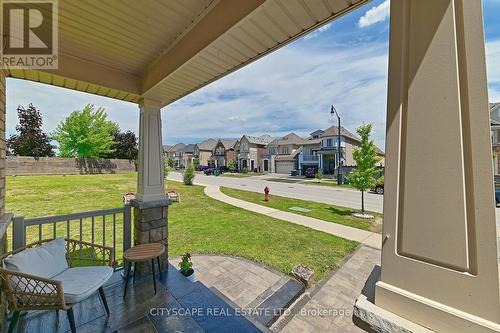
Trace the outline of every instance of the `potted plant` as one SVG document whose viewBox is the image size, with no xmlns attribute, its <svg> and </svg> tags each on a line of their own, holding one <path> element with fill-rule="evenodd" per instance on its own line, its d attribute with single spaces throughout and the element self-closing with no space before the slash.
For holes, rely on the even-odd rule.
<svg viewBox="0 0 500 333">
<path fill-rule="evenodd" d="M 194 271 L 192 267 L 193 266 L 190 253 L 186 253 L 186 254 L 182 256 L 182 260 L 179 264 L 181 273 L 186 277 L 192 282 L 195 282 L 195 276 Z"/>
</svg>

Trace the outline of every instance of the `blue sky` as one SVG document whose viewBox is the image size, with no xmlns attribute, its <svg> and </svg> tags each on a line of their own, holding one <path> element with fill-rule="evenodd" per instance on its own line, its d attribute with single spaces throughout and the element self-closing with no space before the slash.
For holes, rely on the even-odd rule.
<svg viewBox="0 0 500 333">
<path fill-rule="evenodd" d="M 374 137 L 377 144 L 383 148 L 384 141 L 387 83 L 387 58 L 389 23 L 388 0 L 377 0 L 338 20 L 319 29 L 314 32 L 166 107 L 162 111 L 164 145 L 179 142 L 194 143 L 209 137 L 238 137 L 243 134 L 256 135 L 267 133 L 276 137 L 292 132 L 304 136 L 317 129 L 324 129 L 334 123 L 329 113 L 330 104 L 334 104 L 341 115 L 343 125 L 352 131 L 363 122 L 374 123 Z M 80 109 L 88 103 L 105 108 L 110 119 L 117 122 L 123 130 L 138 131 L 138 109 L 135 104 L 26 81 L 9 79 L 7 86 L 7 135 L 14 133 L 17 120 L 16 109 L 18 105 L 26 105 L 31 102 L 41 110 L 44 117 L 44 129 L 49 132 L 73 110 Z M 484 0 L 485 29 L 486 37 L 489 95 L 491 102 L 500 102 L 500 19 L 500 0 Z"/>
</svg>

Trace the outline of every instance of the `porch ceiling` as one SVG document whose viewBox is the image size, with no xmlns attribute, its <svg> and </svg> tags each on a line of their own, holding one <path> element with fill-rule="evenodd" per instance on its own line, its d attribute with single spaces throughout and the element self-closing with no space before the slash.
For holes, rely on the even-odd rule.
<svg viewBox="0 0 500 333">
<path fill-rule="evenodd" d="M 371 0 L 206 0 L 160 1 L 111 0 L 104 2 L 89 0 L 59 1 L 59 69 L 42 71 L 13 69 L 7 71 L 7 76 L 35 81 L 137 103 L 142 97 L 154 98 L 164 106 L 245 65 L 322 25 Z"/>
</svg>

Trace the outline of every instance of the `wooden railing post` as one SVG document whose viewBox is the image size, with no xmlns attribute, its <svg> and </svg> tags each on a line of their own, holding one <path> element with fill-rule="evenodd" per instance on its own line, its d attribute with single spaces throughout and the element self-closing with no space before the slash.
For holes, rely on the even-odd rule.
<svg viewBox="0 0 500 333">
<path fill-rule="evenodd" d="M 124 222 L 123 233 L 124 231 L 123 240 L 123 250 L 124 252 L 131 247 L 131 207 L 129 203 L 124 204 Z"/>
<path fill-rule="evenodd" d="M 24 217 L 20 216 L 21 217 L 14 217 L 13 222 L 13 250 L 15 250 L 22 247 L 26 245 L 25 225 L 24 221 Z"/>
</svg>

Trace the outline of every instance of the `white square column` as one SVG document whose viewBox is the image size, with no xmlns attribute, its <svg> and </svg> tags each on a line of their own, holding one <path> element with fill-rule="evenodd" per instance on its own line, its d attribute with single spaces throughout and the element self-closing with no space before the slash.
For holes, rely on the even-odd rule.
<svg viewBox="0 0 500 333">
<path fill-rule="evenodd" d="M 482 12 L 481 0 L 391 0 L 391 13 L 384 214 L 381 280 L 376 284 L 375 305 L 437 332 L 500 332 L 500 303 L 493 178 Z"/>
<path fill-rule="evenodd" d="M 160 201 L 166 199 L 164 184 L 162 145 L 161 103 L 148 99 L 144 99 L 139 103 L 140 111 L 139 142 L 138 165 L 138 180 L 136 197 L 138 201 L 146 202 L 151 201 Z"/>
</svg>

